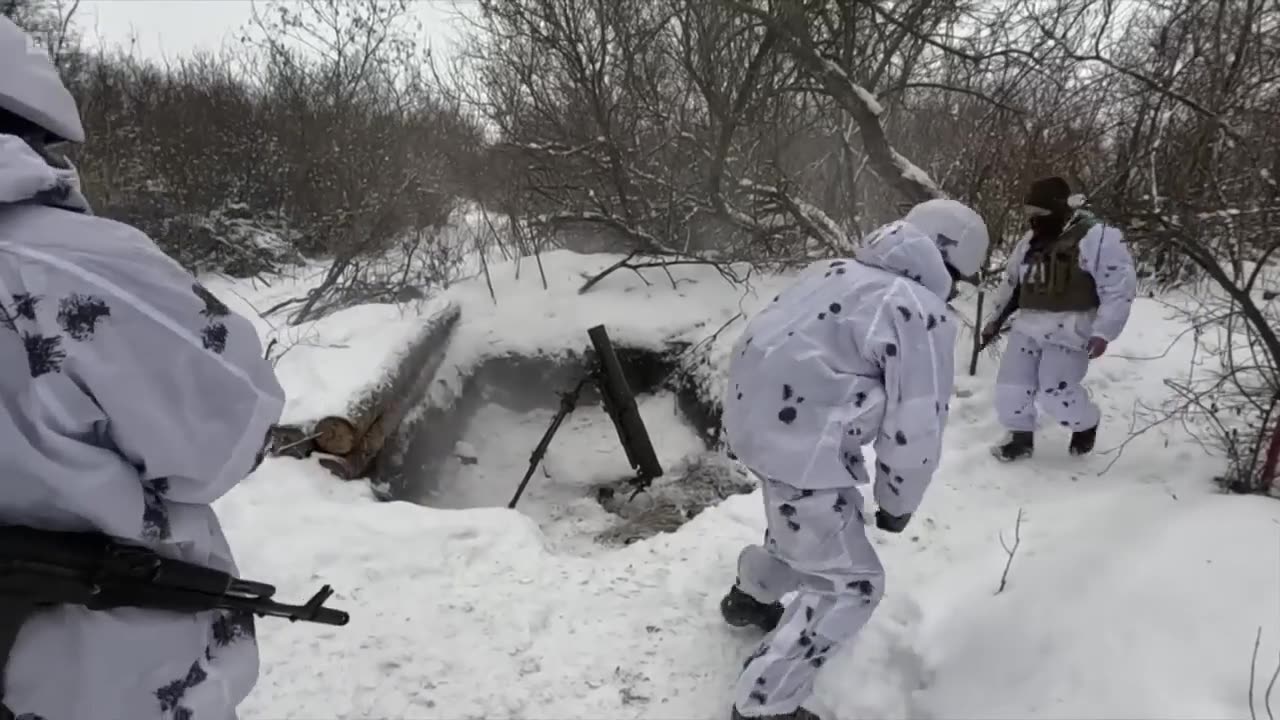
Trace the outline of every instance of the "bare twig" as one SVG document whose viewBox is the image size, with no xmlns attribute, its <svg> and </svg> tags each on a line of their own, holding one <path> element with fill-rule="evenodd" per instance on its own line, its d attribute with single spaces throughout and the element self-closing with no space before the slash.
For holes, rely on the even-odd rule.
<svg viewBox="0 0 1280 720">
<path fill-rule="evenodd" d="M 1124 440 L 1118 446 L 1096 453 L 1100 455 L 1115 454 L 1111 459 L 1096 475 L 1100 477 L 1106 474 L 1120 458 L 1129 444 L 1148 432 L 1164 424 L 1178 415 L 1187 405 L 1180 405 L 1160 415 L 1154 420 L 1145 424 L 1139 429 L 1135 430 L 1137 421 L 1137 412 L 1132 413 L 1129 430 Z M 1133 408 L 1138 409 L 1142 404 L 1135 400 Z"/>
<path fill-rule="evenodd" d="M 674 357 L 678 363 L 684 358 L 711 346 L 720 335 L 731 325 L 736 321 L 745 317 L 742 312 L 736 313 L 726 321 L 715 331 L 697 342 L 690 345 Z"/>
<path fill-rule="evenodd" d="M 1017 514 L 1014 532 L 1014 542 L 1012 546 L 1007 545 L 1001 531 L 999 538 L 1001 544 L 1007 555 L 1007 559 L 1006 564 L 1002 573 L 998 589 L 995 593 L 997 595 L 1004 591 L 1008 580 L 1008 576 L 1017 550 L 1020 544 L 1020 529 L 1024 514 L 1024 510 L 1020 508 Z"/>
<path fill-rule="evenodd" d="M 1275 687 L 1280 679 L 1280 651 L 1277 654 L 1277 664 L 1275 669 L 1272 674 L 1264 696 L 1264 704 L 1269 720 L 1277 720 L 1273 711 L 1271 703 L 1271 699 Z"/>
<path fill-rule="evenodd" d="M 322 434 L 317 432 L 303 437 L 290 443 L 281 446 L 275 449 L 275 454 L 279 455 L 290 449 L 307 443 L 319 438 Z"/>
<path fill-rule="evenodd" d="M 1259 649 L 1261 642 L 1262 627 L 1259 625 L 1256 635 L 1252 651 L 1249 671 L 1248 702 L 1251 720 L 1257 720 L 1257 716 L 1254 704 L 1254 694 L 1255 680 L 1257 672 L 1257 661 Z"/>
</svg>

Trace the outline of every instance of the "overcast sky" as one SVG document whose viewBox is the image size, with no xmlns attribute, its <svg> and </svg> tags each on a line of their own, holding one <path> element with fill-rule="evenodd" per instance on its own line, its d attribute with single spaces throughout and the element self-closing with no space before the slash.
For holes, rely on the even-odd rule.
<svg viewBox="0 0 1280 720">
<path fill-rule="evenodd" d="M 197 49 L 217 50 L 224 42 L 235 43 L 238 31 L 251 20 L 251 0 L 82 0 L 77 16 L 79 26 L 85 34 L 87 43 L 126 46 L 133 43 L 137 53 L 143 57 L 157 60 L 185 55 Z M 449 40 L 457 30 L 452 16 L 469 4 L 468 0 L 414 0 L 415 12 L 422 25 L 426 42 L 438 53 L 447 52 Z M 260 9 L 266 3 L 259 0 Z"/>
</svg>

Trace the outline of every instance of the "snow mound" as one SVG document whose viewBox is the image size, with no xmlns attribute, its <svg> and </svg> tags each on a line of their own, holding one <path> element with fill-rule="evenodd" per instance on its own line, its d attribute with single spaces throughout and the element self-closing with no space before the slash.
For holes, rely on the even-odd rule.
<svg viewBox="0 0 1280 720">
<path fill-rule="evenodd" d="M 403 421 L 407 429 L 432 409 L 445 410 L 457 404 L 468 389 L 468 383 L 485 362 L 530 359 L 544 364 L 579 359 L 589 346 L 587 328 L 603 323 L 619 352 L 641 350 L 663 355 L 683 375 L 681 390 L 705 407 L 693 409 L 708 425 L 716 418 L 721 389 L 719 368 L 735 335 L 732 326 L 786 284 L 785 277 L 765 277 L 744 288 L 732 285 L 712 266 L 685 266 L 614 272 L 583 295 L 578 292 L 587 279 L 623 258 L 613 254 L 583 255 L 564 250 L 543 254 L 538 267 L 531 259 L 490 265 L 490 278 L 478 276 L 458 283 L 431 299 L 397 305 L 383 304 L 356 306 L 298 326 L 286 326 L 277 316 L 261 317 L 265 310 L 304 296 L 323 280 L 323 272 L 312 265 L 267 287 L 254 281 L 215 277 L 203 278 L 207 286 L 235 310 L 252 319 L 265 345 L 269 343 L 287 399 L 281 425 L 304 425 L 327 415 L 342 415 L 357 400 L 399 368 L 425 324 L 445 310 L 458 308 L 461 318 L 450 336 L 424 400 Z M 554 406 L 556 392 L 568 387 L 541 387 L 549 406 Z"/>
<path fill-rule="evenodd" d="M 304 424 L 329 415 L 344 415 L 356 399 L 380 384 L 397 368 L 425 323 L 450 307 L 447 296 L 403 305 L 384 304 L 361 305 L 340 310 L 322 318 L 296 326 L 285 325 L 283 319 L 266 320 L 259 314 L 279 302 L 302 296 L 322 279 L 317 274 L 303 274 L 295 278 L 282 278 L 273 288 L 257 288 L 252 281 L 238 281 L 223 277 L 202 278 L 202 282 L 230 308 L 252 320 L 264 345 L 271 345 L 270 356 L 277 359 L 276 371 L 287 397 L 280 425 Z"/>
<path fill-rule="evenodd" d="M 541 255 L 542 274 L 531 260 L 492 266 L 494 296 L 481 278 L 456 285 L 445 296 L 461 306 L 463 319 L 452 340 L 431 396 L 432 405 L 446 406 L 456 400 L 471 369 L 487 358 L 509 356 L 554 356 L 583 351 L 588 347 L 587 328 L 603 323 L 615 345 L 663 352 L 680 343 L 697 343 L 764 303 L 786 284 L 786 276 L 758 278 L 748 289 L 733 286 L 712 266 L 675 266 L 666 271 L 658 268 L 614 272 L 583 295 L 577 291 L 587 279 L 624 257 L 611 254 L 584 255 L 562 250 Z M 719 336 L 731 343 L 736 336 L 731 327 Z M 705 397 L 719 397 L 711 391 Z"/>
</svg>

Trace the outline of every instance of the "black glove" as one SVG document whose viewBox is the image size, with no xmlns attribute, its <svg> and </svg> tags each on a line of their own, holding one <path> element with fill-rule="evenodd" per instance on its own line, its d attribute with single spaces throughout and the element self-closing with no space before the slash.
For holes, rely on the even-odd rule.
<svg viewBox="0 0 1280 720">
<path fill-rule="evenodd" d="M 886 512 L 882 509 L 877 509 L 875 516 L 877 528 L 888 532 L 899 533 L 903 531 L 911 519 L 911 513 L 899 516 L 892 515 Z"/>
</svg>

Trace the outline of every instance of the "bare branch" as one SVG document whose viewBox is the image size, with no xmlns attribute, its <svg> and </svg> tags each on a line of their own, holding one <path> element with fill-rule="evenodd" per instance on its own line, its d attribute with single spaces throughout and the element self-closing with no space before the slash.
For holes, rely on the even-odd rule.
<svg viewBox="0 0 1280 720">
<path fill-rule="evenodd" d="M 1006 544 L 1002 532 L 999 537 L 1000 542 L 1007 555 L 1007 561 L 1002 573 L 999 585 L 995 594 L 997 595 L 1003 592 L 1006 587 L 1011 566 L 1017 551 L 1020 544 L 1020 528 L 1024 513 L 1020 507 L 1017 514 L 1014 531 L 1014 542 L 1012 546 Z"/>
</svg>

